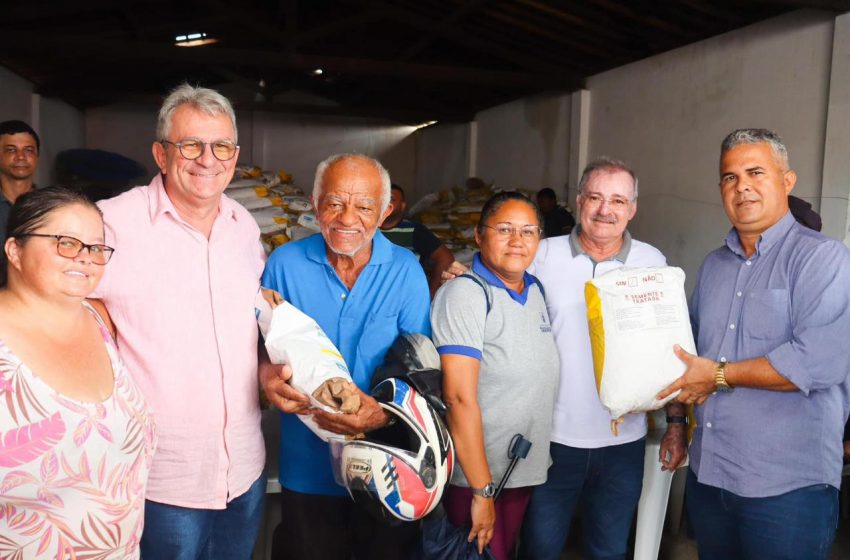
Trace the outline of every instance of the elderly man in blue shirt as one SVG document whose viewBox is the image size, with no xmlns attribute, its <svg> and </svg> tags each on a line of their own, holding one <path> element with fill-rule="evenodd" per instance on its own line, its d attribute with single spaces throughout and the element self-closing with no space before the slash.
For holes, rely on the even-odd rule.
<svg viewBox="0 0 850 560">
<path fill-rule="evenodd" d="M 724 208 L 733 226 L 722 247 L 710 253 L 702 264 L 690 308 L 699 357 L 675 348 L 687 367 L 686 373 L 659 396 L 681 389 L 679 401 L 696 404 L 697 427 L 690 452 L 691 462 L 686 491 L 689 516 L 694 528 L 701 559 L 789 559 L 812 560 L 828 558 L 837 523 L 838 491 L 841 479 L 843 427 L 848 415 L 848 374 L 850 367 L 850 253 L 842 244 L 798 224 L 789 211 L 787 196 L 796 184 L 796 173 L 788 168 L 787 149 L 778 135 L 762 128 L 731 132 L 721 144 L 720 187 Z"/>
<path fill-rule="evenodd" d="M 428 284 L 421 267 L 412 252 L 391 243 L 377 229 L 391 211 L 389 174 L 378 161 L 356 153 L 331 156 L 318 165 L 312 196 L 321 233 L 278 248 L 269 258 L 262 279 L 263 286 L 274 289 L 296 307 L 313 318 L 342 353 L 356 386 L 368 391 L 372 374 L 400 333 L 430 333 Z M 361 408 L 355 414 L 332 414 L 309 408 L 309 398 L 288 385 L 289 369 L 263 367 L 260 381 L 271 403 L 281 409 L 280 479 L 284 552 L 278 558 L 297 560 L 410 559 L 418 541 L 417 524 L 409 523 L 396 527 L 384 526 L 354 504 L 343 487 L 334 482 L 328 445 L 311 432 L 294 414 L 311 413 L 321 428 L 352 436 L 385 425 L 390 419 L 375 400 L 361 391 Z"/>
</svg>

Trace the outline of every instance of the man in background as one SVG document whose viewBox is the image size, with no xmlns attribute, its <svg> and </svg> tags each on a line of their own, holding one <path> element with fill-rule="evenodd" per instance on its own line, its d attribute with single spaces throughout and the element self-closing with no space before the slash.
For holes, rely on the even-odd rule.
<svg viewBox="0 0 850 560">
<path fill-rule="evenodd" d="M 543 217 L 544 223 L 544 236 L 548 238 L 569 234 L 576 223 L 574 218 L 569 211 L 557 204 L 557 198 L 553 189 L 549 188 L 544 188 L 537 192 L 537 203 Z"/>
<path fill-rule="evenodd" d="M 410 250 L 417 256 L 428 278 L 430 294 L 432 298 L 442 282 L 442 274 L 453 263 L 454 257 L 452 253 L 425 225 L 404 218 L 407 206 L 404 190 L 398 184 L 391 184 L 391 196 L 392 210 L 388 217 L 384 220 L 380 227 L 384 236 L 392 242 Z"/>
<path fill-rule="evenodd" d="M 0 238 L 5 238 L 6 228 L 9 212 L 12 206 L 19 196 L 33 189 L 33 178 L 37 168 L 40 145 L 40 140 L 36 132 L 25 122 L 18 120 L 10 120 L 0 123 Z"/>
</svg>

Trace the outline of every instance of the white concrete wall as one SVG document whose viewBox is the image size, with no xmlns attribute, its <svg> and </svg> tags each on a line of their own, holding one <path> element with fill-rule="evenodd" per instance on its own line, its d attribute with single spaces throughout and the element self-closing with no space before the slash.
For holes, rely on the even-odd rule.
<svg viewBox="0 0 850 560">
<path fill-rule="evenodd" d="M 29 123 L 34 127 L 32 121 L 32 96 L 34 89 L 33 84 L 16 74 L 0 66 L 0 121 L 18 119 Z"/>
<path fill-rule="evenodd" d="M 249 161 L 266 169 L 285 169 L 295 177 L 295 182 L 308 192 L 312 187 L 316 166 L 320 161 L 333 154 L 349 152 L 358 152 L 376 158 L 387 168 L 393 181 L 406 185 L 414 184 L 416 150 L 413 134 L 416 128 L 372 119 L 347 118 L 337 117 L 330 118 L 262 113 L 253 114 L 252 135 L 252 148 L 248 151 L 243 148 L 240 160 Z"/>
<path fill-rule="evenodd" d="M 730 226 L 721 206 L 717 184 L 719 145 L 724 135 L 738 127 L 762 127 L 776 130 L 788 144 L 791 164 L 800 177 L 794 193 L 819 207 L 834 20 L 834 16 L 816 12 L 796 12 L 619 68 L 590 78 L 586 84 L 591 93 L 590 154 L 616 157 L 632 164 L 640 177 L 639 210 L 631 228 L 635 237 L 654 244 L 666 254 L 669 261 L 693 276 L 706 253 L 720 245 Z"/>
<path fill-rule="evenodd" d="M 152 155 L 152 145 L 155 135 L 157 108 L 134 105 L 114 105 L 88 109 L 85 114 L 86 148 L 103 150 L 117 153 L 136 161 L 148 170 L 148 177 L 153 177 L 158 171 Z"/>
<path fill-rule="evenodd" d="M 57 180 L 55 162 L 56 155 L 63 150 L 84 147 L 85 143 L 85 118 L 83 112 L 60 100 L 42 97 L 39 101 L 40 114 L 39 119 L 39 133 L 41 142 L 40 161 L 36 181 L 36 185 L 56 184 Z"/>
<path fill-rule="evenodd" d="M 81 111 L 58 99 L 46 98 L 34 93 L 33 83 L 0 66 L 0 121 L 16 119 L 26 122 L 39 134 L 41 145 L 39 163 L 34 180 L 37 185 L 46 185 L 56 183 L 55 167 L 55 155 L 65 149 L 83 147 L 85 139 L 84 117 Z"/>
<path fill-rule="evenodd" d="M 311 188 L 316 165 L 327 156 L 342 152 L 360 152 L 379 159 L 387 168 L 393 179 L 406 184 L 412 184 L 414 179 L 415 143 L 412 137 L 413 127 L 396 125 L 383 121 L 348 118 L 329 118 L 256 112 L 237 112 L 240 150 L 239 163 L 257 165 L 270 170 L 284 169 L 294 175 L 297 184 L 306 190 Z M 155 134 L 157 107 L 135 106 L 114 106 L 89 110 L 86 114 L 87 147 L 114 151 L 138 161 L 153 175 L 157 170 L 151 154 L 151 147 Z"/>
<path fill-rule="evenodd" d="M 520 187 L 535 191 L 545 187 L 554 188 L 561 198 L 565 195 L 569 166 L 568 156 L 570 132 L 570 94 L 529 97 L 480 112 L 475 119 L 478 124 L 477 160 L 476 164 L 478 176 L 501 187 Z"/>
<path fill-rule="evenodd" d="M 408 190 L 407 195 L 411 204 L 426 194 L 457 186 L 462 186 L 468 175 L 469 144 L 469 124 L 438 124 L 418 130 L 415 134 L 416 142 L 416 173 L 415 186 Z"/>
</svg>

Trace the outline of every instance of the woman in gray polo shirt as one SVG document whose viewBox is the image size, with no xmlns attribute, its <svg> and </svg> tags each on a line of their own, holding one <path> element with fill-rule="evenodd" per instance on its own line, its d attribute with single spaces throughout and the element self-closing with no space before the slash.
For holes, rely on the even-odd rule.
<svg viewBox="0 0 850 560">
<path fill-rule="evenodd" d="M 450 521 L 457 526 L 472 525 L 470 539 L 477 538 L 479 550 L 489 543 L 496 559 L 507 560 L 513 547 L 533 486 L 545 482 L 549 461 L 549 439 L 553 406 L 559 377 L 559 361 L 540 282 L 526 271 L 535 256 L 541 233 L 539 212 L 534 202 L 518 192 L 499 193 L 486 202 L 474 236 L 481 252 L 475 255 L 471 271 L 446 284 L 436 294 L 431 314 L 433 338 L 442 359 L 444 396 L 449 407 L 448 423 L 461 469 L 456 469 L 443 501 Z M 509 443 L 517 432 L 533 442 L 528 458 L 519 462 L 496 505 L 492 496 L 494 481 L 499 481 L 507 468 Z"/>
</svg>

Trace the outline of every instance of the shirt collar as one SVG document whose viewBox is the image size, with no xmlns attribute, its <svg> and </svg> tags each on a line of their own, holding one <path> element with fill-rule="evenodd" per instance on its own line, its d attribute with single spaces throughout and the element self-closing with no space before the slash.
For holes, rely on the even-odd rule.
<svg viewBox="0 0 850 560">
<path fill-rule="evenodd" d="M 169 214 L 175 219 L 185 222 L 180 216 L 173 204 L 164 187 L 163 176 L 161 173 L 156 175 L 149 185 L 148 196 L 151 221 L 156 222 L 163 214 Z M 236 202 L 230 199 L 225 195 L 221 195 L 219 203 L 219 215 L 216 220 L 225 215 L 234 221 L 238 221 L 238 214 L 236 210 Z"/>
<path fill-rule="evenodd" d="M 781 240 L 796 223 L 796 221 L 789 210 L 781 219 L 762 233 L 756 243 L 755 250 L 755 255 L 760 255 L 768 251 Z M 746 258 L 745 252 L 739 238 L 737 230 L 733 227 L 726 236 L 726 245 L 730 250 L 739 255 Z"/>
<path fill-rule="evenodd" d="M 377 229 L 372 239 L 372 252 L 369 261 L 366 266 L 378 265 L 392 261 L 392 243 Z M 331 266 L 327 257 L 325 241 L 321 233 L 316 233 L 308 238 L 310 241 L 306 249 L 306 256 L 311 260 L 320 264 L 326 264 Z"/>
<path fill-rule="evenodd" d="M 526 303 L 528 296 L 530 286 L 535 283 L 539 283 L 538 279 L 525 271 L 523 277 L 524 288 L 522 292 L 518 292 L 506 286 L 503 281 L 484 265 L 480 258 L 480 252 L 476 252 L 473 258 L 472 271 L 482 278 L 490 285 L 499 288 L 504 289 L 513 300 L 523 305 Z"/>
<path fill-rule="evenodd" d="M 581 230 L 581 225 L 577 224 L 571 231 L 569 237 L 569 243 L 573 259 L 580 255 L 587 255 L 589 259 L 590 257 L 584 249 L 580 242 L 579 238 Z M 623 243 L 619 252 L 604 260 L 616 260 L 625 263 L 628 257 L 631 248 L 632 238 L 628 230 L 625 230 L 623 236 Z"/>
</svg>

